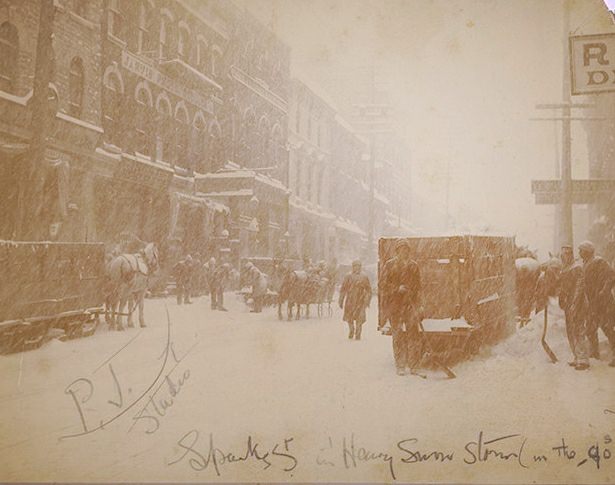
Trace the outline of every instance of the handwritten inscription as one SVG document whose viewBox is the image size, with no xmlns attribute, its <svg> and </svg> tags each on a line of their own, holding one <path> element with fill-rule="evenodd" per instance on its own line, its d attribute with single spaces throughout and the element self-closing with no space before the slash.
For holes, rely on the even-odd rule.
<svg viewBox="0 0 615 485">
<path fill-rule="evenodd" d="M 168 462 L 169 467 L 185 460 L 194 471 L 204 471 L 211 469 L 220 477 L 224 466 L 245 462 L 252 460 L 261 464 L 264 470 L 274 467 L 286 472 L 291 472 L 298 466 L 298 461 L 291 451 L 291 444 L 295 438 L 286 438 L 269 446 L 263 445 L 252 437 L 248 436 L 241 450 L 237 451 L 224 450 L 214 444 L 214 435 L 209 433 L 208 444 L 205 449 L 200 449 L 199 441 L 200 433 L 193 429 L 186 433 L 178 440 L 177 444 L 182 450 L 180 456 Z"/>
<path fill-rule="evenodd" d="M 86 415 L 86 404 L 90 403 L 96 392 L 97 387 L 92 379 L 81 377 L 74 380 L 65 389 L 65 393 L 71 398 L 79 417 L 82 431 L 60 437 L 61 439 L 76 438 L 102 430 L 107 426 L 125 416 L 132 416 L 132 423 L 128 430 L 129 433 L 138 423 L 142 424 L 143 431 L 148 434 L 155 433 L 160 427 L 160 421 L 174 404 L 190 377 L 190 369 L 177 369 L 198 342 L 188 349 L 185 353 L 178 357 L 171 338 L 171 328 L 170 319 L 167 312 L 168 325 L 166 342 L 162 353 L 159 358 L 161 362 L 155 375 L 145 390 L 135 398 L 129 400 L 125 398 L 131 393 L 132 389 L 126 391 L 112 363 L 108 363 L 109 378 L 112 382 L 113 391 L 106 401 L 107 409 L 98 410 L 109 417 L 101 420 L 97 426 L 89 422 Z M 102 394 L 109 386 L 100 385 Z"/>
</svg>

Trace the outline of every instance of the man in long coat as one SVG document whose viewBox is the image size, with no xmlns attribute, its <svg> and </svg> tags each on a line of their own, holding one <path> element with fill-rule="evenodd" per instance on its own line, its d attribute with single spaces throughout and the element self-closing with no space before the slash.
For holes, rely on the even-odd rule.
<svg viewBox="0 0 615 485">
<path fill-rule="evenodd" d="M 613 358 L 609 365 L 615 367 L 615 303 L 612 292 L 615 281 L 615 272 L 608 262 L 599 256 L 595 256 L 595 248 L 591 242 L 585 241 L 579 245 L 579 254 L 583 260 L 585 291 L 589 308 L 587 331 L 590 349 L 590 357 L 599 359 L 598 328 L 602 329 L 608 340 L 612 350 Z"/>
<path fill-rule="evenodd" d="M 421 359 L 421 338 L 419 325 L 423 317 L 423 311 L 420 298 L 421 286 L 421 278 L 418 264 L 411 257 L 410 246 L 407 240 L 399 239 L 395 246 L 395 256 L 385 262 L 382 273 L 381 290 L 384 310 L 391 323 L 394 360 L 398 375 L 405 375 L 407 367 L 413 372 L 419 364 Z"/>
<path fill-rule="evenodd" d="M 573 358 L 569 364 L 579 370 L 585 370 L 589 368 L 586 327 L 587 315 L 587 309 L 584 284 L 584 274 L 582 265 L 575 261 L 572 246 L 563 246 L 561 250 L 561 258 L 563 266 L 560 275 L 560 283 L 559 306 L 564 310 L 567 335 Z"/>
<path fill-rule="evenodd" d="M 366 320 L 366 308 L 370 305 L 372 295 L 370 282 L 366 274 L 361 271 L 361 261 L 355 260 L 352 264 L 352 271 L 345 277 L 340 289 L 339 300 L 339 305 L 344 311 L 343 320 L 347 322 L 349 327 L 348 339 L 360 340 L 361 336 L 362 325 Z"/>
</svg>

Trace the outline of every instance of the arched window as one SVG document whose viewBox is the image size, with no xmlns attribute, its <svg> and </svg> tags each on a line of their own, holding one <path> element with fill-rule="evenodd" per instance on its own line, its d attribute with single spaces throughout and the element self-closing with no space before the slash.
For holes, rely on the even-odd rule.
<svg viewBox="0 0 615 485">
<path fill-rule="evenodd" d="M 145 155 L 150 156 L 152 152 L 151 147 L 151 138 L 150 140 L 151 128 L 152 110 L 153 104 L 151 92 L 146 84 L 140 83 L 137 87 L 135 99 L 136 103 L 135 122 L 136 141 L 135 146 L 135 150 Z"/>
<path fill-rule="evenodd" d="M 117 146 L 121 146 L 121 126 L 120 117 L 123 94 L 123 86 L 120 78 L 115 73 L 111 73 L 104 78 L 103 103 L 103 126 L 105 133 L 106 141 Z"/>
<path fill-rule="evenodd" d="M 179 25 L 178 40 L 178 44 L 177 49 L 179 58 L 186 63 L 190 62 L 191 46 L 190 38 L 191 36 L 190 30 L 187 24 L 181 21 Z"/>
<path fill-rule="evenodd" d="M 295 163 L 296 168 L 295 169 L 295 195 L 300 198 L 302 193 L 301 187 L 302 169 L 303 162 L 302 164 L 302 156 L 298 153 Z"/>
<path fill-rule="evenodd" d="M 199 35 L 197 39 L 196 52 L 196 63 L 199 70 L 204 73 L 208 72 L 208 45 L 206 40 L 203 36 Z"/>
<path fill-rule="evenodd" d="M 223 148 L 220 126 L 216 120 L 213 120 L 210 125 L 209 132 L 209 170 L 214 171 L 222 166 Z"/>
<path fill-rule="evenodd" d="M 17 78 L 17 70 L 19 47 L 19 38 L 17 28 L 12 24 L 8 22 L 4 22 L 0 27 L 0 89 L 6 92 L 12 93 L 16 91 Z"/>
<path fill-rule="evenodd" d="M 81 117 L 83 105 L 84 81 L 84 71 L 82 58 L 75 57 L 71 60 L 69 75 L 69 107 L 68 111 L 70 116 L 77 118 Z"/>
<path fill-rule="evenodd" d="M 174 125 L 171 106 L 170 102 L 167 96 L 163 93 L 157 98 L 156 107 L 158 115 L 157 120 L 157 154 L 156 158 L 171 164 L 173 157 L 174 133 Z"/>
<path fill-rule="evenodd" d="M 86 19 L 88 18 L 88 14 L 87 10 L 88 6 L 88 0 L 73 0 L 73 11 L 79 16 Z"/>
<path fill-rule="evenodd" d="M 125 40 L 125 18 L 123 10 L 123 2 L 120 0 L 109 0 L 108 25 L 108 29 L 110 34 L 119 39 Z"/>
<path fill-rule="evenodd" d="M 242 122 L 241 137 L 240 146 L 241 144 L 240 162 L 244 165 L 250 163 L 249 157 L 256 147 L 254 140 L 258 135 L 256 129 L 256 117 L 253 108 L 248 108 L 244 114 L 244 118 Z"/>
<path fill-rule="evenodd" d="M 170 13 L 164 11 L 161 16 L 160 31 L 160 57 L 164 60 L 169 60 L 173 58 L 174 27 L 174 20 Z"/>
<path fill-rule="evenodd" d="M 219 74 L 219 62 L 222 56 L 222 51 L 218 46 L 214 45 L 211 50 L 211 69 L 210 73 L 212 77 L 216 78 Z"/>
<path fill-rule="evenodd" d="M 186 108 L 181 101 L 176 108 L 175 113 L 175 122 L 176 158 L 176 164 L 184 168 L 191 168 L 188 158 L 189 136 L 189 117 Z"/>
<path fill-rule="evenodd" d="M 192 134 L 191 147 L 192 157 L 194 160 L 195 170 L 200 173 L 206 173 L 207 167 L 207 137 L 208 139 L 206 122 L 202 113 L 198 111 L 192 123 Z"/>
<path fill-rule="evenodd" d="M 260 142 L 256 153 L 255 154 L 261 165 L 262 166 L 268 166 L 270 162 L 269 158 L 270 140 L 270 124 L 267 118 L 264 115 L 259 122 L 258 138 L 256 139 Z"/>
<path fill-rule="evenodd" d="M 283 160 L 284 147 L 282 137 L 282 131 L 280 125 L 276 124 L 272 129 L 271 138 L 271 165 L 279 168 Z"/>
<path fill-rule="evenodd" d="M 154 21 L 153 8 L 150 2 L 146 0 L 142 0 L 139 4 L 138 39 L 138 51 L 147 55 L 151 55 L 151 51 L 153 50 L 153 43 Z"/>
</svg>

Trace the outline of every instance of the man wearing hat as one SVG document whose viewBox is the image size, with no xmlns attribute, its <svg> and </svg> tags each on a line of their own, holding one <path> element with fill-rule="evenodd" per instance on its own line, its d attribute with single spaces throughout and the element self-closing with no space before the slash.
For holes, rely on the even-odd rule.
<svg viewBox="0 0 615 485">
<path fill-rule="evenodd" d="M 361 261 L 355 260 L 352 264 L 352 271 L 344 279 L 340 289 L 339 300 L 339 305 L 344 311 L 343 320 L 348 323 L 349 329 L 348 339 L 360 340 L 361 336 L 362 325 L 366 320 L 366 309 L 370 304 L 372 294 L 369 279 L 366 274 L 361 271 L 362 266 Z"/>
<path fill-rule="evenodd" d="M 572 246 L 562 246 L 560 254 L 563 266 L 560 275 L 560 283 L 559 306 L 564 310 L 567 336 L 574 360 L 568 364 L 578 370 L 585 370 L 589 368 L 586 328 L 587 310 L 583 277 L 583 267 L 575 260 Z"/>
<path fill-rule="evenodd" d="M 601 328 L 609 341 L 612 351 L 613 357 L 609 366 L 615 366 L 615 331 L 613 327 L 615 322 L 615 302 L 613 298 L 612 290 L 615 283 L 615 272 L 605 259 L 595 255 L 594 245 L 589 241 L 585 241 L 579 245 L 579 254 L 583 262 L 585 292 L 589 308 L 587 319 L 587 332 L 590 349 L 590 357 L 599 359 L 598 328 Z"/>
<path fill-rule="evenodd" d="M 403 238 L 395 243 L 395 256 L 386 262 L 382 271 L 381 292 L 383 300 L 383 308 L 391 324 L 394 359 L 398 375 L 405 375 L 408 367 L 412 373 L 419 363 L 421 358 L 421 343 L 419 325 L 422 319 L 423 312 L 420 299 L 421 285 L 421 279 L 418 264 L 411 257 L 411 250 L 409 242 Z"/>
</svg>

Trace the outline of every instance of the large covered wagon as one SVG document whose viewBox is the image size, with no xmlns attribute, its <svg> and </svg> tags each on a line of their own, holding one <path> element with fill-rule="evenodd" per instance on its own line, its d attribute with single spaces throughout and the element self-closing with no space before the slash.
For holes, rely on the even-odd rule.
<svg viewBox="0 0 615 485">
<path fill-rule="evenodd" d="M 411 249 L 411 258 L 417 262 L 421 273 L 422 290 L 421 299 L 425 317 L 421 323 L 422 352 L 425 359 L 436 361 L 443 365 L 451 365 L 475 353 L 481 345 L 492 343 L 505 334 L 508 328 L 514 328 L 514 293 L 515 289 L 514 238 L 510 237 L 465 235 L 446 237 L 413 237 L 405 238 Z M 395 245 L 399 238 L 384 238 L 379 241 L 379 278 L 386 261 L 395 256 Z M 389 322 L 388 312 L 379 286 L 379 328 L 387 329 Z"/>
<path fill-rule="evenodd" d="M 32 349 L 41 345 L 52 328 L 65 338 L 73 338 L 91 335 L 94 331 L 104 307 L 104 294 L 105 256 L 104 245 L 95 243 L 68 243 L 0 241 L 0 271 L 3 281 L 0 287 L 0 352 L 4 353 Z"/>
</svg>

